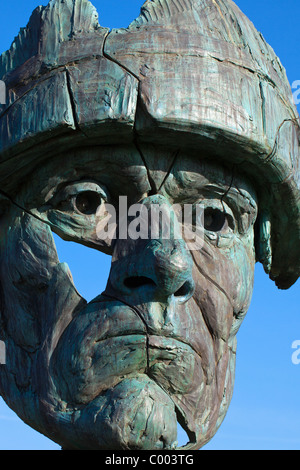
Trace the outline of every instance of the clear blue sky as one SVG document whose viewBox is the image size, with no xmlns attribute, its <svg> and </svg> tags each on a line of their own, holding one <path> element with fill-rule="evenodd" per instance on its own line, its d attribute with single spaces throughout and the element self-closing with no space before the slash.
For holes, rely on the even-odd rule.
<svg viewBox="0 0 300 470">
<path fill-rule="evenodd" d="M 238 344 L 236 378 L 233 400 L 223 424 L 214 438 L 204 449 L 300 449 L 300 365 L 293 365 L 291 358 L 293 341 L 300 340 L 300 312 L 299 303 L 300 285 L 299 281 L 288 291 L 279 291 L 264 273 L 260 265 L 257 265 L 254 293 L 251 307 L 238 335 Z M 291 84 L 300 78 L 299 60 L 300 56 L 299 36 L 300 0 L 235 0 L 238 5 L 272 46 L 285 67 Z M 68 262 L 79 291 L 89 300 L 104 289 L 109 269 L 109 257 L 72 243 L 63 242 L 56 237 L 60 260 Z M 21 422 L 0 397 L 0 450 L 37 449 L 58 449 L 59 447 Z M 12 0 L 0 3 L 0 53 L 8 48 L 21 26 L 25 26 L 33 9 L 40 4 L 47 5 L 48 1 L 34 0 Z M 139 13 L 143 0 L 94 0 L 93 4 L 98 8 L 100 25 L 110 27 L 126 27 Z"/>
</svg>

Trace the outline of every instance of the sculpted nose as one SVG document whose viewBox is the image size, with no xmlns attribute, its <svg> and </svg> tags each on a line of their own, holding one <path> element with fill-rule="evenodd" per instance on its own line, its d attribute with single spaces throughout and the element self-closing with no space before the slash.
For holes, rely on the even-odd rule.
<svg viewBox="0 0 300 470">
<path fill-rule="evenodd" d="M 174 296 L 175 300 L 181 303 L 185 302 L 193 295 L 194 289 L 194 282 L 192 276 L 192 260 L 183 242 L 179 240 L 164 240 L 156 241 L 150 241 L 139 256 L 139 249 L 131 256 L 136 266 L 131 266 L 121 269 L 118 282 L 122 290 L 122 283 L 128 294 L 140 289 L 151 289 L 156 300 L 163 300 L 170 296 Z"/>
<path fill-rule="evenodd" d="M 115 245 L 109 282 L 110 288 L 124 296 L 141 296 L 145 298 L 163 302 L 173 297 L 176 302 L 183 303 L 190 299 L 194 291 L 194 283 L 192 275 L 192 268 L 193 264 L 191 255 L 184 241 L 180 236 L 179 226 L 171 206 L 163 196 L 157 195 L 148 198 L 143 201 L 143 205 L 148 211 L 148 215 L 155 204 L 157 210 L 156 216 L 159 208 L 159 220 L 154 217 L 155 211 L 152 211 L 148 219 L 149 223 L 143 238 L 133 239 L 129 237 L 125 240 L 117 240 Z M 168 238 L 161 227 L 168 224 Z"/>
</svg>

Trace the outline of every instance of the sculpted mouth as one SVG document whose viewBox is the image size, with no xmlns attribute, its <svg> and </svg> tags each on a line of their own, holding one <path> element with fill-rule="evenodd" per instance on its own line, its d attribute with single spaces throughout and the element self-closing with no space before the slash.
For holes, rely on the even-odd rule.
<svg viewBox="0 0 300 470">
<path fill-rule="evenodd" d="M 69 409 L 82 409 L 86 406 L 90 407 L 92 402 L 101 397 L 107 397 L 117 388 L 133 379 L 144 380 L 148 383 L 152 382 L 162 390 L 169 398 L 173 405 L 178 421 L 188 434 L 190 442 L 194 442 L 194 431 L 188 429 L 185 408 L 191 409 L 195 406 L 194 402 L 198 404 L 202 389 L 201 385 L 204 380 L 200 355 L 188 344 L 175 337 L 152 334 L 136 309 L 116 299 L 108 299 L 102 296 L 86 305 L 85 309 L 74 318 L 63 334 L 51 359 L 51 364 L 60 396 L 66 403 Z"/>
<path fill-rule="evenodd" d="M 171 393 L 188 393 L 194 382 L 193 377 L 195 368 L 202 371 L 200 354 L 188 343 L 184 341 L 173 331 L 150 328 L 142 313 L 134 306 L 128 304 L 122 300 L 103 294 L 89 303 L 73 320 L 68 326 L 60 339 L 52 359 L 55 375 L 59 376 L 58 383 L 65 383 L 63 394 L 69 402 L 86 403 L 104 390 L 113 386 L 126 375 L 136 373 L 145 373 L 159 383 L 163 388 Z"/>
<path fill-rule="evenodd" d="M 134 306 L 127 303 L 122 299 L 118 299 L 105 293 L 101 295 L 107 297 L 111 300 L 114 300 L 133 310 L 140 321 L 139 326 L 135 331 L 130 331 L 130 335 L 137 339 L 143 334 L 145 338 L 145 350 L 146 366 L 145 371 L 149 377 L 155 377 L 158 371 L 167 368 L 170 372 L 174 364 L 179 368 L 185 364 L 192 356 L 196 362 L 201 362 L 201 358 L 198 352 L 187 342 L 183 341 L 177 337 L 162 334 L 162 332 L 151 332 L 148 325 L 139 309 Z M 111 340 L 115 339 L 118 343 L 118 337 L 129 337 L 129 331 L 127 327 L 121 334 L 112 334 L 110 337 Z M 186 393 L 187 383 L 182 390 L 176 390 L 176 387 L 171 386 L 171 391 L 175 393 Z M 188 382 L 189 373 L 186 373 L 185 376 Z M 103 341 L 101 338 L 97 340 L 98 343 Z M 164 378 L 171 374 L 165 373 Z M 193 371 L 193 366 L 188 369 Z M 173 375 L 178 378 L 178 373 Z M 132 351 L 134 350 L 134 346 L 132 346 Z"/>
<path fill-rule="evenodd" d="M 193 389 L 195 369 L 201 370 L 200 358 L 190 346 L 173 338 L 143 334 L 136 332 L 128 335 L 113 336 L 91 342 L 88 351 L 86 345 L 80 344 L 78 349 L 73 348 L 71 353 L 66 349 L 60 351 L 59 357 L 64 356 L 64 361 L 58 369 L 59 361 L 56 356 L 56 370 L 69 390 L 69 399 L 76 403 L 87 403 L 104 391 L 114 386 L 127 376 L 139 374 L 146 374 L 165 390 L 171 394 L 187 394 Z M 69 387 L 73 382 L 72 392 Z"/>
</svg>

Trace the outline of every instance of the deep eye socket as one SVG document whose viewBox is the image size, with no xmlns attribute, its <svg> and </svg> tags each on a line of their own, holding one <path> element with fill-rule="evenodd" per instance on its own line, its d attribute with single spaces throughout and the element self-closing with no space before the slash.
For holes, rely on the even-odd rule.
<svg viewBox="0 0 300 470">
<path fill-rule="evenodd" d="M 228 216 L 229 215 L 225 212 L 215 208 L 205 208 L 204 211 L 204 229 L 211 232 L 220 232 L 228 229 L 229 225 Z"/>
<path fill-rule="evenodd" d="M 50 203 L 52 209 L 71 215 L 92 216 L 97 214 L 97 210 L 103 203 L 107 202 L 107 195 L 105 190 L 96 183 L 92 182 L 86 182 L 82 181 L 69 184 L 62 189 L 55 195 Z"/>
<path fill-rule="evenodd" d="M 91 215 L 96 214 L 97 210 L 101 204 L 103 200 L 99 192 L 94 191 L 86 190 L 88 191 L 83 191 L 78 194 L 74 199 L 74 205 L 78 212 L 85 215 Z"/>
</svg>

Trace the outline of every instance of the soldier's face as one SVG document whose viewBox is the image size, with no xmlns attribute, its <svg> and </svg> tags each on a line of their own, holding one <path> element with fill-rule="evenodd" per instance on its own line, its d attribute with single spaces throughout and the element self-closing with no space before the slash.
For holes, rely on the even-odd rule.
<svg viewBox="0 0 300 470">
<path fill-rule="evenodd" d="M 221 166 L 199 157 L 152 146 L 143 145 L 139 150 L 134 146 L 83 149 L 54 159 L 35 171 L 2 217 L 1 236 L 1 314 L 2 338 L 6 345 L 6 365 L 0 367 L 0 391 L 9 405 L 29 424 L 67 449 L 156 449 L 176 447 L 178 421 L 189 436 L 189 448 L 199 448 L 213 436 L 225 415 L 231 398 L 234 376 L 237 332 L 251 300 L 255 259 L 254 226 L 257 214 L 256 196 L 249 183 Z M 67 266 L 58 261 L 51 229 L 66 240 L 73 240 L 112 255 L 112 265 L 106 291 L 87 304 L 77 291 Z M 151 225 L 145 230 L 136 222 L 134 204 L 140 204 L 150 212 L 153 205 L 160 210 L 160 216 L 172 221 L 168 237 L 159 230 L 151 234 Z M 103 237 L 105 209 L 115 207 L 115 230 Z M 193 242 L 193 228 L 199 224 L 198 240 Z M 185 206 L 189 212 L 185 218 L 178 215 Z M 125 201 L 128 213 L 123 213 Z"/>
</svg>

